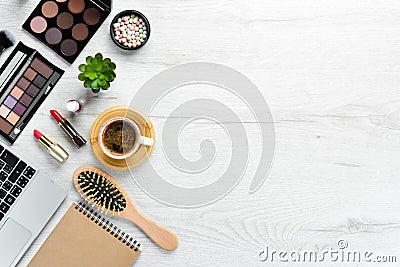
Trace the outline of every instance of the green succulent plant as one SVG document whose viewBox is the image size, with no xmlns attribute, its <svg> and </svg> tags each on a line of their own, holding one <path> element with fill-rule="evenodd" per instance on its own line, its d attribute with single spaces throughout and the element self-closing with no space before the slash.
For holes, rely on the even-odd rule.
<svg viewBox="0 0 400 267">
<path fill-rule="evenodd" d="M 89 88 L 95 93 L 99 93 L 100 89 L 104 90 L 108 90 L 112 81 L 114 81 L 116 74 L 114 71 L 116 67 L 115 63 L 112 62 L 110 58 L 103 59 L 103 55 L 101 53 L 97 53 L 94 57 L 90 56 L 86 57 L 86 64 L 81 64 L 78 68 L 81 73 L 77 76 L 79 80 L 84 82 L 84 88 Z"/>
</svg>

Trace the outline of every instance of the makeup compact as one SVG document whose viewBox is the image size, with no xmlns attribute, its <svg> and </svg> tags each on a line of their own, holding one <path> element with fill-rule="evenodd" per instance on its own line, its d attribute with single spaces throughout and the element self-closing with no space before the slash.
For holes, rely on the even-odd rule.
<svg viewBox="0 0 400 267">
<path fill-rule="evenodd" d="M 35 50 L 24 45 L 20 41 L 14 50 L 5 62 L 0 69 L 0 88 L 1 92 L 0 99 L 0 134 L 6 138 L 10 143 L 14 143 L 16 139 L 63 74 L 65 72 L 54 65 L 47 60 Z"/>
<path fill-rule="evenodd" d="M 111 11 L 111 0 L 42 0 L 25 22 L 22 27 L 45 44 L 52 49 L 69 63 L 73 63 L 89 41 L 105 20 Z"/>
</svg>

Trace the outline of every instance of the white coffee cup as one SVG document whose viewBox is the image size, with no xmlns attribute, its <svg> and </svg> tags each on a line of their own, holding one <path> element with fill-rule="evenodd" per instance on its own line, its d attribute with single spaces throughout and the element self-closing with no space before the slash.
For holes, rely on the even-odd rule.
<svg viewBox="0 0 400 267">
<path fill-rule="evenodd" d="M 140 145 L 151 146 L 154 144 L 154 140 L 151 138 L 142 135 L 140 128 L 135 121 L 129 118 L 123 117 L 116 117 L 111 119 L 104 123 L 98 135 L 98 139 L 100 147 L 104 154 L 111 158 L 116 159 L 125 159 L 130 157 L 138 151 Z M 135 133 L 136 139 L 132 147 L 127 153 L 112 153 L 109 148 L 107 148 L 103 141 L 103 137 L 105 132 L 111 124 L 120 121 L 127 125 L 131 126 Z"/>
</svg>

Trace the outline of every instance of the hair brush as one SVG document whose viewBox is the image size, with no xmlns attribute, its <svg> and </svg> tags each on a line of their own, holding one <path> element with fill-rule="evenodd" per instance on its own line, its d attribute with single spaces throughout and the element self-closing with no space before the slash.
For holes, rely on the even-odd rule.
<svg viewBox="0 0 400 267">
<path fill-rule="evenodd" d="M 0 56 L 3 52 L 3 51 L 12 46 L 15 44 L 15 39 L 14 37 L 9 31 L 5 30 L 1 30 L 0 33 Z"/>
<path fill-rule="evenodd" d="M 117 181 L 108 174 L 97 167 L 84 166 L 79 168 L 75 171 L 73 176 L 74 184 L 79 193 L 84 197 L 87 202 L 98 208 L 101 212 L 110 213 L 115 216 L 128 220 L 134 223 L 146 233 L 157 245 L 166 250 L 172 250 L 176 248 L 178 244 L 178 238 L 174 233 L 145 217 L 135 206 L 133 202 L 125 190 L 119 185 Z"/>
</svg>

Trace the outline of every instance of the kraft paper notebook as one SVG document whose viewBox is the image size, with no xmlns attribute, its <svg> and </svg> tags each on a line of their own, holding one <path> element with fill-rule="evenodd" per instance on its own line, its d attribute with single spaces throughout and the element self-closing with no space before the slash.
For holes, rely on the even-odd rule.
<svg viewBox="0 0 400 267">
<path fill-rule="evenodd" d="M 112 266 L 125 267 L 131 267 L 141 252 L 140 247 L 140 243 L 107 220 L 99 215 L 92 209 L 81 202 L 72 204 L 64 216 L 28 265 L 30 267 L 46 267 L 50 266 L 65 267 L 77 266 L 82 267 L 108 267 Z"/>
</svg>

